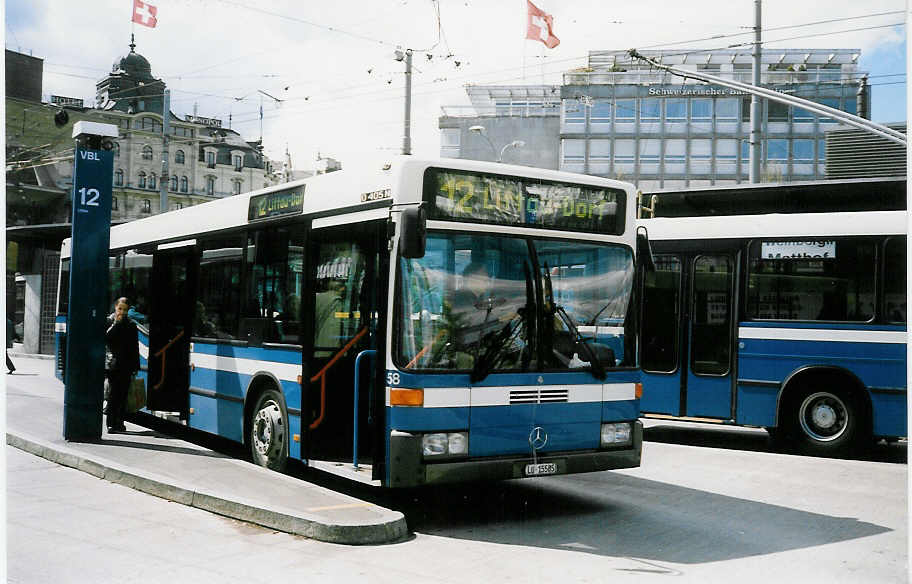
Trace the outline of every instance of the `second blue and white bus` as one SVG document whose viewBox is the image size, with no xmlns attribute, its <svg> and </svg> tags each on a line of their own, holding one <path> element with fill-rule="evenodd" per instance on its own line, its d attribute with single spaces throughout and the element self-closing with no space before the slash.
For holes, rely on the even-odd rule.
<svg viewBox="0 0 912 584">
<path fill-rule="evenodd" d="M 907 435 L 906 179 L 861 179 L 854 180 L 704 188 L 646 194 L 655 218 L 640 219 L 638 225 L 648 230 L 657 269 L 645 276 L 641 357 L 644 391 L 641 407 L 645 416 L 766 427 L 777 441 L 807 454 L 848 455 L 878 439 L 893 440 Z"/>
<path fill-rule="evenodd" d="M 633 291 L 635 279 L 635 193 L 631 185 L 594 177 L 490 163 L 401 157 L 365 170 L 344 170 L 147 218 L 111 228 L 110 297 L 127 296 L 134 304 L 150 411 L 168 416 L 189 427 L 246 444 L 255 463 L 280 470 L 289 458 L 377 485 L 395 487 L 606 470 L 639 466 L 642 447 Z M 469 266 L 483 267 L 488 279 L 483 293 L 467 304 L 456 299 L 469 288 Z M 79 275 L 68 263 L 69 241 L 64 243 L 60 327 L 65 331 L 66 283 Z"/>
</svg>

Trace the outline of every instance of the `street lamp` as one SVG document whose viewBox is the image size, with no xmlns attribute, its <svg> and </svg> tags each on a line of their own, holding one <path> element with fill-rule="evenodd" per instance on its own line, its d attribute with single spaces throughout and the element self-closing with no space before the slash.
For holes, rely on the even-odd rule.
<svg viewBox="0 0 912 584">
<path fill-rule="evenodd" d="M 525 146 L 525 142 L 521 140 L 515 140 L 510 143 L 505 145 L 501 150 L 500 155 L 497 162 L 502 162 L 503 156 L 506 150 L 512 147 L 516 148 L 520 148 Z"/>
<path fill-rule="evenodd" d="M 489 137 L 487 135 L 485 127 L 480 125 L 474 125 L 469 128 L 469 131 L 481 135 L 487 142 L 491 148 L 493 153 L 496 158 L 497 156 L 497 151 Z"/>
<path fill-rule="evenodd" d="M 501 149 L 499 155 L 493 143 L 487 135 L 485 126 L 476 125 L 469 127 L 469 131 L 481 135 L 487 142 L 491 148 L 497 162 L 502 162 L 503 155 L 507 149 L 511 147 L 518 148 L 525 146 L 525 142 L 520 140 L 515 140 L 506 145 Z"/>
</svg>

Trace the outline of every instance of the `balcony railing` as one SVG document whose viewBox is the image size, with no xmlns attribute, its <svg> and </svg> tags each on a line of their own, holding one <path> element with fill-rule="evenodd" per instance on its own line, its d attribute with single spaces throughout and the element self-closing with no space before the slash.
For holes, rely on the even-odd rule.
<svg viewBox="0 0 912 584">
<path fill-rule="evenodd" d="M 702 81 L 678 76 L 666 72 L 634 71 L 620 71 L 616 72 L 600 71 L 574 72 L 565 73 L 563 78 L 566 85 L 622 85 L 638 84 L 653 85 L 672 84 L 679 85 L 683 84 L 690 85 L 704 84 Z M 761 71 L 761 83 L 771 85 L 782 85 L 806 83 L 857 83 L 864 74 L 859 72 L 845 72 L 838 70 L 814 69 L 805 71 Z M 744 83 L 752 83 L 753 77 L 750 71 L 723 72 L 715 71 L 702 71 L 711 75 Z"/>
</svg>

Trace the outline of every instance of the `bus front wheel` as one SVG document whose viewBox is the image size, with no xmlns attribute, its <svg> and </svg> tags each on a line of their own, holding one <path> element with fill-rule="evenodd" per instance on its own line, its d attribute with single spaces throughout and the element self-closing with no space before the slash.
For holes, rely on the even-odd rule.
<svg viewBox="0 0 912 584">
<path fill-rule="evenodd" d="M 273 389 L 267 389 L 258 398 L 254 407 L 251 411 L 251 417 L 249 427 L 249 444 L 253 462 L 273 470 L 282 471 L 287 461 L 288 445 L 288 438 L 287 415 L 283 399 L 280 393 Z"/>
<path fill-rule="evenodd" d="M 798 393 L 790 400 L 785 412 L 786 422 L 784 429 L 788 434 L 795 449 L 800 453 L 821 456 L 842 456 L 851 453 L 860 437 L 860 409 L 850 395 L 840 392 L 815 388 Z"/>
</svg>

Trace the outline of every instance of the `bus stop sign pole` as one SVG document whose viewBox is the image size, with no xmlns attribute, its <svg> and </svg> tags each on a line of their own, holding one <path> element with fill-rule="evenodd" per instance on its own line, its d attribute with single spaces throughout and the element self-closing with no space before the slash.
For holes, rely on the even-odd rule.
<svg viewBox="0 0 912 584">
<path fill-rule="evenodd" d="M 72 218 L 70 278 L 66 344 L 66 376 L 64 398 L 63 435 L 69 441 L 98 439 L 101 435 L 105 348 L 105 328 L 108 305 L 109 252 L 113 159 L 113 139 L 118 136 L 117 125 L 80 121 L 74 125 L 73 136 L 76 140 L 72 200 Z"/>
</svg>

